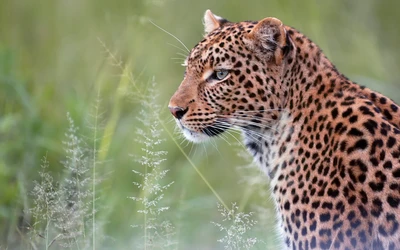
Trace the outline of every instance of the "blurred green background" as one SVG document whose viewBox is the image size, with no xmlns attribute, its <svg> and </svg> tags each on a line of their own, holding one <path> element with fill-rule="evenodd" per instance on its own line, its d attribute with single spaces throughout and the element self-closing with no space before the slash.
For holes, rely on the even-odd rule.
<svg viewBox="0 0 400 250">
<path fill-rule="evenodd" d="M 202 17 L 207 8 L 231 21 L 256 20 L 273 15 L 288 25 L 296 27 L 319 45 L 340 71 L 351 79 L 380 92 L 400 103 L 400 56 L 399 1 L 360 0 L 356 1 L 338 0 L 317 1 L 261 0 L 236 1 L 130 0 L 39 0 L 0 0 L 0 249 L 19 249 L 26 239 L 28 218 L 24 211 L 32 207 L 31 192 L 33 181 L 37 180 L 42 156 L 47 155 L 54 178 L 62 178 L 63 142 L 68 125 L 66 114 L 70 113 L 76 124 L 81 128 L 79 133 L 84 137 L 88 132 L 87 124 L 94 104 L 99 97 L 103 123 L 108 129 L 103 138 L 107 146 L 98 170 L 103 179 L 98 188 L 100 209 L 97 217 L 105 223 L 104 232 L 110 238 L 103 246 L 111 248 L 131 249 L 137 233 L 131 226 L 141 220 L 137 204 L 126 197 L 138 195 L 139 191 L 131 182 L 141 181 L 131 170 L 140 168 L 130 155 L 141 151 L 134 132 L 140 124 L 136 118 L 141 108 L 131 84 L 121 85 L 122 68 L 128 70 L 143 91 L 154 78 L 158 85 L 158 103 L 163 106 L 160 115 L 169 131 L 174 131 L 174 125 L 166 107 L 169 99 L 180 83 L 184 69 L 180 65 L 184 59 L 182 47 L 176 40 L 150 23 L 152 21 L 177 37 L 190 48 L 202 39 L 203 32 Z M 217 242 L 222 233 L 209 222 L 220 220 L 216 205 L 218 200 L 191 166 L 168 134 L 164 132 L 165 142 L 159 147 L 169 151 L 163 168 L 170 169 L 165 182 L 175 181 L 165 193 L 164 204 L 171 207 L 164 215 L 174 221 L 177 232 L 178 249 L 217 249 L 223 246 Z M 265 194 L 267 187 L 260 185 L 249 185 L 249 179 L 243 180 L 243 172 L 236 167 L 250 163 L 241 158 L 229 143 L 234 143 L 236 139 L 230 138 L 228 143 L 222 140 L 202 145 L 189 144 L 175 134 L 185 151 L 226 203 L 236 202 L 242 211 L 255 211 L 257 206 L 268 208 L 255 217 L 264 221 L 253 233 L 264 240 L 272 250 L 275 245 L 273 203 Z M 256 168 L 252 174 L 268 182 Z"/>
</svg>

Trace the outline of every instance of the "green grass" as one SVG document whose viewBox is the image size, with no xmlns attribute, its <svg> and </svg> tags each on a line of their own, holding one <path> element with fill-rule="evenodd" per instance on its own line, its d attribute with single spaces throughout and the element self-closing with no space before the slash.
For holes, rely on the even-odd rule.
<svg viewBox="0 0 400 250">
<path fill-rule="evenodd" d="M 400 18 L 397 12 L 400 6 L 397 1 L 360 0 L 356 1 L 337 0 L 319 1 L 258 0 L 242 1 L 125 0 L 117 1 L 96 0 L 80 1 L 0 1 L 0 249 L 20 249 L 30 245 L 33 220 L 26 212 L 35 205 L 32 195 L 35 180 L 40 180 L 41 161 L 45 155 L 49 164 L 48 171 L 56 182 L 62 183 L 66 176 L 62 161 L 66 156 L 63 144 L 68 127 L 67 112 L 80 129 L 78 135 L 94 153 L 90 154 L 91 184 L 86 188 L 97 195 L 90 200 L 90 209 L 99 211 L 89 217 L 90 227 L 99 227 L 98 234 L 86 236 L 98 244 L 94 248 L 134 249 L 138 233 L 131 225 L 142 224 L 143 216 L 138 211 L 141 205 L 126 198 L 141 196 L 140 191 L 132 182 L 142 183 L 141 177 L 132 173 L 132 169 L 139 170 L 140 166 L 130 155 L 140 155 L 142 146 L 136 141 L 138 128 L 148 131 L 137 119 L 141 107 L 141 98 L 148 96 L 153 78 L 157 83 L 159 110 L 147 110 L 158 114 L 163 142 L 158 147 L 169 152 L 160 168 L 169 171 L 161 183 L 175 183 L 163 192 L 164 196 L 159 205 L 170 207 L 159 219 L 173 221 L 175 232 L 174 237 L 178 249 L 186 249 L 192 246 L 204 249 L 224 248 L 217 240 L 225 235 L 209 222 L 220 223 L 222 219 L 216 203 L 225 203 L 228 208 L 235 201 L 240 212 L 254 212 L 253 218 L 259 222 L 249 232 L 249 237 L 256 237 L 266 243 L 256 246 L 261 250 L 276 245 L 274 210 L 268 195 L 267 179 L 257 170 L 237 169 L 248 164 L 249 160 L 239 156 L 238 149 L 221 140 L 203 145 L 191 145 L 174 132 L 174 123 L 166 107 L 169 99 L 182 79 L 183 69 L 180 65 L 186 52 L 179 42 L 149 22 L 150 20 L 177 37 L 190 49 L 202 38 L 203 30 L 201 19 L 206 9 L 234 21 L 255 19 L 274 16 L 302 31 L 320 46 L 341 72 L 350 78 L 381 92 L 399 102 L 400 76 L 396 71 L 400 63 L 400 33 L 397 27 Z M 242 179 L 244 175 L 257 176 L 253 178 Z M 235 138 L 229 138 L 229 143 L 235 144 Z"/>
</svg>

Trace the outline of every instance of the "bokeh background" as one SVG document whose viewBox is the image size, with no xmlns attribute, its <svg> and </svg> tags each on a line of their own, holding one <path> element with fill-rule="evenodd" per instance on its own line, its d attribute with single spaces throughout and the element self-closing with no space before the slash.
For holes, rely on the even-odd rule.
<svg viewBox="0 0 400 250">
<path fill-rule="evenodd" d="M 134 85 L 146 92 L 153 81 L 157 82 L 157 100 L 162 108 L 158 112 L 167 130 L 173 133 L 174 125 L 168 112 L 167 103 L 181 81 L 184 69 L 181 65 L 185 52 L 178 41 L 148 21 L 150 20 L 175 36 L 191 49 L 203 36 L 202 16 L 207 8 L 231 21 L 258 20 L 270 15 L 279 18 L 286 24 L 296 27 L 319 45 L 340 71 L 353 80 L 385 94 L 400 103 L 400 56 L 399 1 L 360 0 L 356 1 L 338 0 L 317 1 L 309 0 L 188 1 L 180 0 L 65 0 L 0 0 L 0 249 L 18 249 L 31 248 L 29 226 L 32 220 L 26 212 L 33 204 L 31 193 L 35 180 L 38 180 L 42 157 L 47 155 L 53 179 L 62 181 L 64 168 L 60 162 L 65 158 L 63 143 L 68 126 L 67 112 L 80 128 L 79 133 L 84 139 L 89 135 L 91 114 L 98 99 L 102 116 L 98 142 L 104 146 L 97 172 L 103 181 L 97 186 L 99 210 L 96 216 L 103 224 L 103 232 L 106 238 L 99 249 L 136 249 L 135 240 L 140 239 L 140 232 L 130 226 L 143 220 L 138 203 L 126 198 L 141 193 L 133 183 L 142 180 L 131 171 L 142 167 L 130 157 L 141 152 L 137 132 L 142 124 L 137 119 L 141 106 Z M 240 211 L 253 212 L 258 224 L 250 233 L 265 242 L 257 249 L 276 249 L 275 221 L 272 201 L 268 195 L 268 180 L 257 170 L 239 169 L 250 162 L 239 155 L 240 148 L 233 137 L 200 145 L 187 143 L 175 133 L 179 144 L 226 204 L 236 202 Z M 161 216 L 173 221 L 176 231 L 176 249 L 222 249 L 224 245 L 217 242 L 224 234 L 209 222 L 222 221 L 217 208 L 218 199 L 200 177 L 168 133 L 164 131 L 161 136 L 164 140 L 160 148 L 169 151 L 162 168 L 169 170 L 164 183 L 175 182 L 164 194 L 163 204 L 171 208 Z M 122 79 L 127 72 L 133 77 L 127 84 Z M 56 244 L 50 249 L 59 249 Z"/>
</svg>

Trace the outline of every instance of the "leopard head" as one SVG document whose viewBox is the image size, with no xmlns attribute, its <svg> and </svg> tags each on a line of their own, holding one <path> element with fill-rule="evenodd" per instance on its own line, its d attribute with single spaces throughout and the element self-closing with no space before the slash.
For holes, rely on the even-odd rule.
<svg viewBox="0 0 400 250">
<path fill-rule="evenodd" d="M 278 119 L 280 110 L 288 91 L 281 83 L 284 70 L 295 52 L 292 41 L 286 33 L 286 28 L 279 19 L 269 17 L 257 22 L 244 22 L 234 23 L 215 15 L 208 9 L 204 15 L 205 37 L 191 51 L 185 62 L 186 69 L 183 81 L 169 102 L 169 108 L 178 125 L 187 139 L 196 142 L 204 141 L 210 137 L 218 135 L 230 128 L 236 128 L 252 130 L 270 126 Z"/>
</svg>

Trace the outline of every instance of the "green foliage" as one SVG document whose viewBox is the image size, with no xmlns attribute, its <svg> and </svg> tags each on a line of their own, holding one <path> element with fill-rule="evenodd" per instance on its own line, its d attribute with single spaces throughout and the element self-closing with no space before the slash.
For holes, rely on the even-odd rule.
<svg viewBox="0 0 400 250">
<path fill-rule="evenodd" d="M 236 166 L 246 166 L 249 162 L 236 154 L 231 145 L 241 138 L 235 133 L 223 140 L 203 145 L 192 145 L 181 139 L 178 134 L 168 135 L 175 127 L 166 105 L 182 79 L 183 69 L 180 65 L 187 53 L 179 42 L 149 22 L 153 22 L 181 39 L 189 49 L 202 39 L 203 29 L 201 19 L 206 8 L 232 21 L 261 19 L 267 16 L 274 16 L 303 32 L 319 45 L 340 70 L 350 78 L 379 91 L 399 102 L 400 75 L 398 74 L 400 33 L 397 26 L 400 16 L 396 13 L 400 6 L 399 1 L 358 0 L 354 1 L 340 0 L 315 1 L 273 0 L 226 1 L 140 0 L 36 1 L 20 0 L 0 2 L 0 248 L 15 249 L 33 248 L 32 242 L 42 249 L 56 239 L 49 248 L 54 250 L 59 242 L 70 246 L 72 238 L 79 238 L 83 248 L 125 249 L 129 246 L 145 246 L 143 237 L 144 213 L 136 212 L 147 209 L 142 201 L 132 202 L 125 197 L 156 199 L 161 193 L 163 198 L 157 203 L 157 208 L 170 207 L 155 217 L 160 228 L 170 228 L 162 223 L 169 220 L 174 228 L 172 237 L 177 244 L 172 248 L 183 249 L 197 248 L 213 249 L 223 246 L 216 241 L 224 238 L 224 231 L 210 225 L 209 221 L 221 221 L 220 213 L 215 207 L 215 202 L 221 202 L 216 194 L 227 204 L 237 201 L 238 213 L 253 211 L 258 223 L 245 235 L 262 240 L 267 248 L 275 248 L 273 205 L 268 196 L 266 180 L 260 171 L 245 167 L 235 171 Z M 165 160 L 156 165 L 147 161 L 145 165 L 132 159 L 129 155 L 146 156 L 145 148 L 151 152 L 168 151 L 168 155 L 152 155 L 152 161 Z M 156 140 L 164 140 L 154 150 L 143 144 L 147 139 L 140 136 L 156 134 L 160 133 Z M 63 135 L 70 125 L 64 116 L 68 112 L 80 131 L 74 131 L 76 138 Z M 157 113 L 159 125 L 153 129 L 154 121 L 144 125 L 137 117 L 145 117 Z M 143 182 L 146 164 L 151 169 L 159 168 L 147 182 Z M 143 106 L 144 98 L 153 98 L 161 107 L 154 108 Z M 158 80 L 157 93 L 150 93 L 153 75 Z M 102 105 L 93 111 L 92 106 L 100 96 Z M 82 212 L 69 214 L 68 204 Z M 143 191 L 145 186 L 152 187 L 157 183 L 157 188 Z M 90 118 L 90 113 L 95 113 L 99 120 Z M 142 174 L 132 174 L 132 169 Z M 54 198 L 62 198 L 62 204 Z M 142 225 L 134 229 L 130 225 Z M 167 189 L 162 187 L 173 182 Z"/>
</svg>

